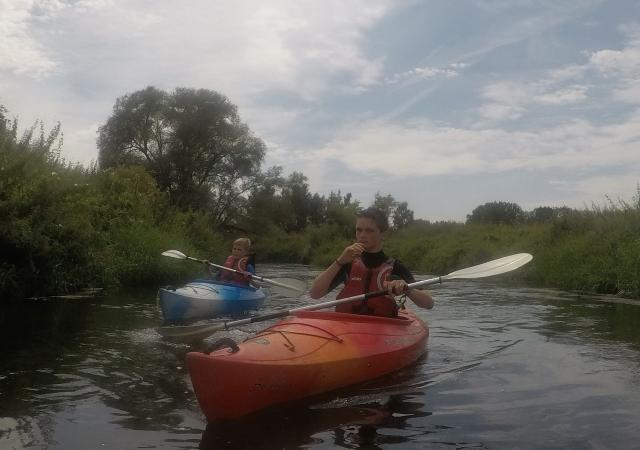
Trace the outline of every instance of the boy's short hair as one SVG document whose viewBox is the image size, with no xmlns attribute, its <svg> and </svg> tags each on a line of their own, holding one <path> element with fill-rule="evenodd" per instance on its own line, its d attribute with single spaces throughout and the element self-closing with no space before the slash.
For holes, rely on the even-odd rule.
<svg viewBox="0 0 640 450">
<path fill-rule="evenodd" d="M 373 220 L 381 232 L 384 232 L 388 230 L 389 226 L 387 215 L 381 210 L 375 207 L 369 207 L 357 213 L 357 218 L 367 218 Z"/>
<path fill-rule="evenodd" d="M 251 240 L 248 238 L 237 238 L 233 243 L 234 245 L 237 244 L 244 246 L 247 250 L 247 251 L 251 249 Z"/>
</svg>

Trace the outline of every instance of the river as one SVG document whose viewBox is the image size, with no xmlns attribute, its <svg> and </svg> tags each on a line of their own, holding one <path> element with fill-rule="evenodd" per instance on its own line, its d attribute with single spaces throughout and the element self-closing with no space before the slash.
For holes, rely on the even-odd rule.
<svg viewBox="0 0 640 450">
<path fill-rule="evenodd" d="M 453 281 L 432 287 L 435 309 L 417 312 L 431 327 L 426 356 L 412 366 L 383 378 L 229 423 L 207 423 L 193 394 L 183 361 L 189 345 L 167 343 L 153 330 L 162 321 L 155 304 L 155 290 L 110 292 L 92 299 L 27 300 L 1 313 L 0 412 L 0 449 L 192 449 L 201 448 L 294 449 L 364 448 L 369 449 L 625 449 L 640 448 L 640 302 L 504 284 L 497 278 L 471 282 Z M 294 277 L 309 280 L 317 273 L 304 266 L 263 265 L 262 277 Z M 306 296 L 294 300 L 273 296 L 262 313 L 291 308 L 312 301 Z M 265 321 L 226 332 L 237 341 L 270 324 Z"/>
</svg>

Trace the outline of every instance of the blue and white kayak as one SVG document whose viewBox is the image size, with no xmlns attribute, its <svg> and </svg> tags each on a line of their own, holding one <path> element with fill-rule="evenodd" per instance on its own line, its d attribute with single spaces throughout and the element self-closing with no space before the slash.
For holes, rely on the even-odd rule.
<svg viewBox="0 0 640 450">
<path fill-rule="evenodd" d="M 190 319 L 209 318 L 259 309 L 267 298 L 268 290 L 261 287 L 248 286 L 207 279 L 199 279 L 178 288 L 160 288 L 158 294 L 158 304 L 166 322 L 178 322 Z"/>
</svg>

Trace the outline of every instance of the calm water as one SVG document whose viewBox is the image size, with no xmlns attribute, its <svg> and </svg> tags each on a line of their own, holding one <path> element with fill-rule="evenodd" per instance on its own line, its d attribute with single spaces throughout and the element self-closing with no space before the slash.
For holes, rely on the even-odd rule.
<svg viewBox="0 0 640 450">
<path fill-rule="evenodd" d="M 509 286 L 485 282 L 449 282 L 431 289 L 437 302 L 433 311 L 419 311 L 430 324 L 428 354 L 413 366 L 385 378 L 230 423 L 207 425 L 193 394 L 183 362 L 189 346 L 166 343 L 153 330 L 162 320 L 155 308 L 155 292 L 116 292 L 93 300 L 27 301 L 19 311 L 2 312 L 0 376 L 0 449 L 41 448 L 55 449 L 228 448 L 266 449 L 297 448 L 329 449 L 333 448 L 552 449 L 640 449 L 640 302 L 624 301 L 603 297 L 586 297 L 557 291 Z M 311 278 L 314 274 L 305 267 L 263 266 L 262 276 Z M 294 307 L 309 299 L 291 300 L 273 297 L 264 312 Z M 268 323 L 259 323 L 227 333 L 238 341 Z"/>
</svg>

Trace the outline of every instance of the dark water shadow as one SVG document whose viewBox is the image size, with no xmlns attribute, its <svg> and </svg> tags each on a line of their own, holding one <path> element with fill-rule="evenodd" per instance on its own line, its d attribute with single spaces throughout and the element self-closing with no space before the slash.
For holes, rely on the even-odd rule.
<svg viewBox="0 0 640 450">
<path fill-rule="evenodd" d="M 565 293 L 560 302 L 555 299 L 542 298 L 542 303 L 554 306 L 545 316 L 547 332 L 542 334 L 550 336 L 566 336 L 579 335 L 584 339 L 592 341 L 609 341 L 614 343 L 627 344 L 636 350 L 640 350 L 640 301 L 620 301 L 603 296 L 588 296 Z"/>
<path fill-rule="evenodd" d="M 10 301 L 3 303 L 0 312 L 0 351 L 7 352 L 18 347 L 17 342 L 22 347 L 26 345 L 39 345 L 49 343 L 55 343 L 69 338 L 86 327 L 88 315 L 95 300 L 89 299 L 43 298 Z"/>
<path fill-rule="evenodd" d="M 412 401 L 410 395 L 392 395 L 383 400 L 355 405 L 338 407 L 321 407 L 294 405 L 276 408 L 236 421 L 219 421 L 209 423 L 203 433 L 199 448 L 203 450 L 214 449 L 250 449 L 301 448 L 313 445 L 323 445 L 329 448 L 339 447 L 346 448 L 380 448 L 385 445 L 401 444 L 410 440 L 398 432 L 391 435 L 377 432 L 382 428 L 402 429 L 407 427 L 407 420 L 427 416 L 432 413 L 422 411 L 423 403 Z"/>
<path fill-rule="evenodd" d="M 0 390 L 4 399 L 3 407 L 8 409 L 10 403 L 19 398 L 19 394 L 23 389 L 44 381 L 54 369 L 60 365 L 60 356 L 82 336 L 87 328 L 88 319 L 92 307 L 91 301 L 72 299 L 56 298 L 54 299 L 26 299 L 4 303 L 0 309 L 0 351 L 2 355 L 0 362 Z M 6 383 L 10 373 L 17 383 Z M 41 370 L 43 366 L 53 369 L 46 371 Z"/>
</svg>

